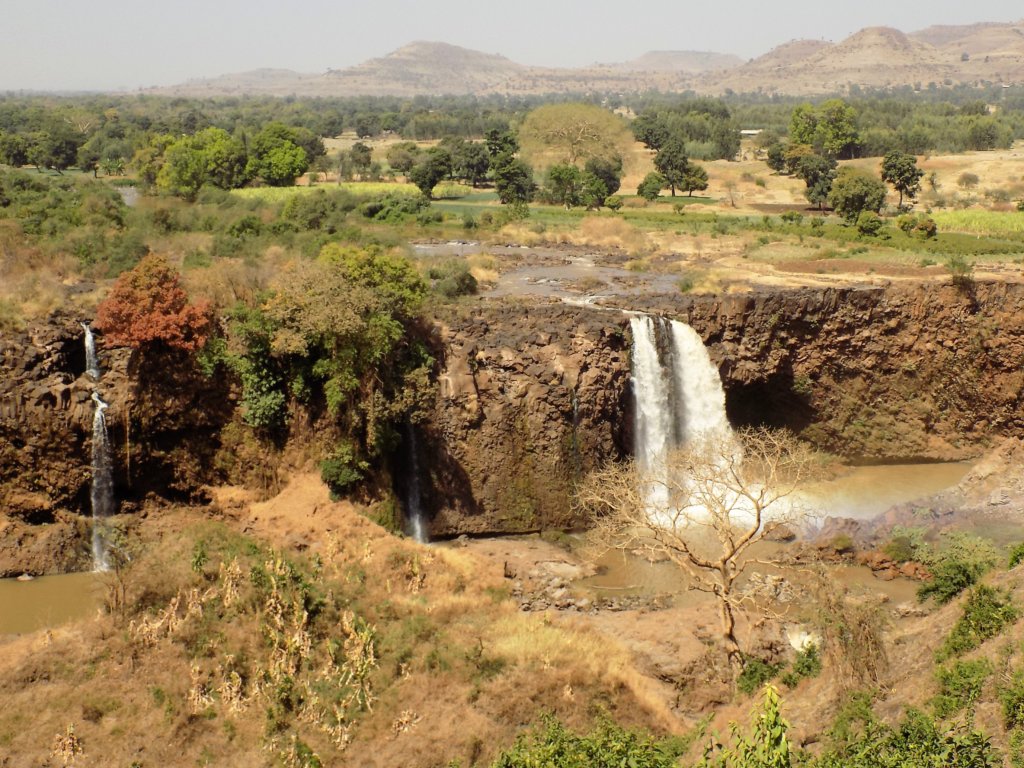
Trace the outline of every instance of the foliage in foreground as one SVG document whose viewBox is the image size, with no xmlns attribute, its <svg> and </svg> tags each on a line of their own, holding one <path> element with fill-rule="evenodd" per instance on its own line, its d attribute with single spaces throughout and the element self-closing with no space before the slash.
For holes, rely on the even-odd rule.
<svg viewBox="0 0 1024 768">
<path fill-rule="evenodd" d="M 965 728 L 946 729 L 922 712 L 910 708 L 897 726 L 885 725 L 874 717 L 868 696 L 855 696 L 841 712 L 831 733 L 829 747 L 818 757 L 792 749 L 788 734 L 789 724 L 782 716 L 778 691 L 767 685 L 760 703 L 752 711 L 749 731 L 733 722 L 728 739 L 711 738 L 704 747 L 702 756 L 696 763 L 679 760 L 690 747 L 690 739 L 653 740 L 649 735 L 628 731 L 606 720 L 586 736 L 572 733 L 551 717 L 528 735 L 521 737 L 514 747 L 500 754 L 491 768 L 620 768 L 657 768 L 686 765 L 695 768 L 902 768 L 990 768 L 1001 764 L 1000 756 L 983 733 Z"/>
<path fill-rule="evenodd" d="M 521 737 L 512 748 L 501 753 L 493 763 L 491 768 L 618 768 L 623 765 L 632 768 L 673 768 L 678 765 L 679 743 L 655 741 L 648 735 L 624 729 L 608 720 L 601 721 L 588 735 L 574 734 L 553 718 L 547 717 L 540 726 L 530 733 Z"/>
<path fill-rule="evenodd" d="M 980 584 L 970 592 L 964 605 L 962 614 L 937 653 L 939 660 L 962 654 L 977 647 L 987 640 L 997 635 L 1008 625 L 1016 621 L 1019 614 L 1007 591 Z"/>
</svg>

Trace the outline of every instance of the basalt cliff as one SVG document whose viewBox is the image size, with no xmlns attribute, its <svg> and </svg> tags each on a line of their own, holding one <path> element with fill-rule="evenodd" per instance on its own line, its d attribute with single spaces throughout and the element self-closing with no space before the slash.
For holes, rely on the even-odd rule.
<svg viewBox="0 0 1024 768">
<path fill-rule="evenodd" d="M 860 461 L 950 460 L 978 456 L 997 438 L 1024 434 L 1024 285 L 980 282 L 967 289 L 938 284 L 780 291 L 719 296 L 660 296 L 628 309 L 662 314 L 688 323 L 700 333 L 721 373 L 731 423 L 787 426 L 821 449 Z M 426 421 L 416 426 L 420 490 L 431 536 L 540 530 L 578 526 L 570 505 L 573 483 L 598 464 L 630 454 L 632 442 L 629 321 L 622 308 L 537 304 L 480 299 L 437 319 L 436 405 Z M 96 383 L 86 375 L 80 318 L 65 318 L 0 341 L 0 575 L 70 570 L 86 564 L 92 390 L 98 386 L 111 406 L 108 416 L 115 453 L 115 481 L 124 512 L 145 508 L 145 500 L 162 496 L 202 498 L 204 484 L 246 477 L 241 463 L 266 474 L 283 452 L 247 453 L 238 449 L 233 381 L 203 376 L 183 365 L 140 366 L 126 350 L 103 350 L 104 377 Z M 395 454 L 390 469 L 399 499 L 410 480 L 408 455 Z M 294 436 L 307 441 L 316 425 L 305 424 Z"/>
</svg>

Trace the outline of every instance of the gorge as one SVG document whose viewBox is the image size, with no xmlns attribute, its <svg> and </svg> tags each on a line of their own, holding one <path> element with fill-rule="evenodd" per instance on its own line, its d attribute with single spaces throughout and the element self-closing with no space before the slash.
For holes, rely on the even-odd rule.
<svg viewBox="0 0 1024 768">
<path fill-rule="evenodd" d="M 730 423 L 789 427 L 816 446 L 854 462 L 943 461 L 976 457 L 997 437 L 1020 435 L 1024 348 L 1024 289 L 1013 283 L 978 283 L 969 297 L 950 285 L 894 285 L 887 288 L 806 289 L 721 296 L 651 296 L 638 309 L 688 323 L 703 340 L 721 376 Z M 637 320 L 605 307 L 484 300 L 461 306 L 438 319 L 434 331 L 439 354 L 437 401 L 427 422 L 415 426 L 418 487 L 400 495 L 407 500 L 418 494 L 429 537 L 567 528 L 580 524 L 566 502 L 577 479 L 602 462 L 631 454 L 636 438 L 630 367 Z M 204 484 L 218 479 L 214 458 L 235 397 L 228 380 L 184 376 L 163 390 L 122 351 L 110 350 L 103 384 L 110 410 L 92 409 L 92 388 L 78 318 L 68 318 L 1 342 L 4 359 L 0 427 L 6 445 L 2 472 L 9 528 L 17 531 L 0 552 L 0 573 L 8 575 L 83 569 L 82 548 L 70 545 L 80 534 L 79 516 L 88 510 L 92 432 L 97 412 L 124 441 L 111 441 L 114 485 L 126 512 L 135 509 L 149 494 L 201 499 Z M 273 474 L 288 465 L 288 451 L 272 451 L 261 458 Z"/>
</svg>

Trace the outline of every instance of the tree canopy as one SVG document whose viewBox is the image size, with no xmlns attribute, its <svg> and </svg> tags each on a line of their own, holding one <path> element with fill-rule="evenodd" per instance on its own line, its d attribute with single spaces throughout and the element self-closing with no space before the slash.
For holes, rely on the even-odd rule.
<svg viewBox="0 0 1024 768">
<path fill-rule="evenodd" d="M 535 165 L 547 165 L 558 163 L 578 164 L 592 158 L 609 160 L 617 157 L 621 158 L 632 141 L 632 137 L 625 121 L 613 112 L 598 106 L 580 103 L 546 105 L 529 112 L 518 133 L 524 156 Z"/>
<path fill-rule="evenodd" d="M 899 194 L 899 207 L 903 205 L 904 197 L 913 200 L 919 192 L 924 171 L 917 166 L 917 160 L 915 156 L 897 150 L 893 150 L 886 154 L 882 162 L 881 173 L 882 180 L 892 185 Z"/>
<path fill-rule="evenodd" d="M 869 211 L 877 214 L 884 205 L 887 190 L 884 184 L 876 177 L 860 169 L 849 167 L 842 167 L 834 179 L 828 199 L 834 210 L 850 224 L 855 223 L 863 212 Z"/>
</svg>

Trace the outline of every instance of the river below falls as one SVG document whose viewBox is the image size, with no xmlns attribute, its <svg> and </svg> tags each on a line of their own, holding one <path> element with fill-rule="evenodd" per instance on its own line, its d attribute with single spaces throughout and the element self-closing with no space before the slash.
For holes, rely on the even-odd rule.
<svg viewBox="0 0 1024 768">
<path fill-rule="evenodd" d="M 52 628 L 68 622 L 92 616 L 99 609 L 105 589 L 104 576 L 89 572 L 37 577 L 31 580 L 0 579 L 0 636 L 25 633 L 44 628 Z"/>
</svg>

